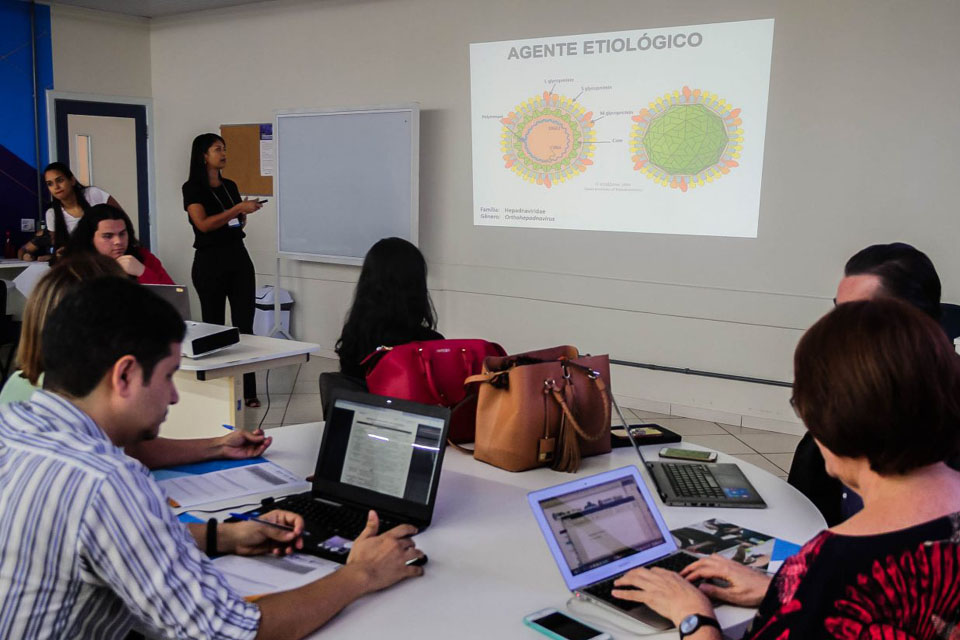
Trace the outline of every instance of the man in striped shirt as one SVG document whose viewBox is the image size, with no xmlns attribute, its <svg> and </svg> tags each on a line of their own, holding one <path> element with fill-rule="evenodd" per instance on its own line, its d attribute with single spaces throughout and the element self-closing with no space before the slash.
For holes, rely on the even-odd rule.
<svg viewBox="0 0 960 640">
<path fill-rule="evenodd" d="M 134 626 L 154 638 L 298 638 L 307 635 L 359 596 L 423 572 L 406 562 L 421 555 L 410 538 L 416 531 L 408 526 L 377 535 L 377 517 L 372 511 L 366 530 L 356 541 L 346 566 L 328 577 L 292 591 L 266 596 L 253 605 L 235 594 L 201 549 L 207 547 L 205 526 L 180 524 L 144 465 L 124 454 L 121 447 L 156 437 L 169 405 L 178 401 L 172 376 L 178 367 L 183 324 L 173 307 L 142 287 L 118 278 L 102 278 L 86 283 L 65 298 L 49 316 L 41 339 L 46 373 L 43 391 L 36 392 L 29 403 L 15 403 L 0 409 L 0 638 L 124 638 Z M 218 553 L 288 553 L 298 546 L 303 523 L 298 515 L 276 510 L 264 517 L 294 527 L 293 533 L 249 522 L 218 525 L 215 541 Z"/>
</svg>

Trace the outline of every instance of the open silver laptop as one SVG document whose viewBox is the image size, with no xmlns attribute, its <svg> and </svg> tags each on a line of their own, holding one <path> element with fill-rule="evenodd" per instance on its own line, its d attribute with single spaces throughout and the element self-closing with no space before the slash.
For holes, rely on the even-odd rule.
<svg viewBox="0 0 960 640">
<path fill-rule="evenodd" d="M 666 630 L 673 626 L 671 622 L 642 604 L 612 597 L 613 581 L 628 571 L 641 566 L 650 567 L 655 566 L 677 571 L 696 560 L 694 555 L 679 550 L 636 466 L 628 466 L 529 493 L 528 500 L 550 550 L 567 586 L 576 597 L 629 616 L 659 630 Z"/>
</svg>

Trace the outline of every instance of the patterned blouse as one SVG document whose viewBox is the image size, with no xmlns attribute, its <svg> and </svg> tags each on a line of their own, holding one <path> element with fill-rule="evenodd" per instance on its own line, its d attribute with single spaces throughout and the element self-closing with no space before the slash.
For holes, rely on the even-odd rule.
<svg viewBox="0 0 960 640">
<path fill-rule="evenodd" d="M 786 561 L 777 574 L 761 605 L 747 637 L 758 640 L 960 640 L 960 512 L 909 528 L 873 536 L 849 536 L 823 531 L 807 543 L 797 555 Z"/>
</svg>

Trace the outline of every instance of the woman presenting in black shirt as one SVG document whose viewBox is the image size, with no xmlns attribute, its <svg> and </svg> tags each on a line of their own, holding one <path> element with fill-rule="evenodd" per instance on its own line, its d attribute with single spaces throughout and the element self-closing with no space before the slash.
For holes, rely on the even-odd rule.
<svg viewBox="0 0 960 640">
<path fill-rule="evenodd" d="M 236 183 L 221 176 L 220 172 L 226 163 L 226 144 L 220 136 L 212 133 L 196 136 L 192 145 L 189 177 L 182 187 L 184 208 L 194 232 L 195 255 L 192 270 L 192 280 L 200 300 L 203 323 L 225 324 L 225 302 L 229 299 L 233 324 L 243 333 L 252 334 L 254 316 L 255 282 L 254 266 L 243 243 L 245 216 L 262 208 L 258 201 L 241 199 Z M 260 407 L 256 394 L 256 381 L 253 372 L 243 376 L 243 392 L 246 406 Z"/>
</svg>

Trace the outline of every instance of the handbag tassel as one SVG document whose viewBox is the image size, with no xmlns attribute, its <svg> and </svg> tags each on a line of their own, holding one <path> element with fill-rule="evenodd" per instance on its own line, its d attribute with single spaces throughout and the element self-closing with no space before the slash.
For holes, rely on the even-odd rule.
<svg viewBox="0 0 960 640">
<path fill-rule="evenodd" d="M 554 470 L 566 472 L 576 472 L 579 468 L 581 461 L 581 453 L 576 431 L 570 424 L 564 414 L 561 419 L 560 431 L 558 439 L 559 444 L 558 451 L 552 466 Z"/>
</svg>

